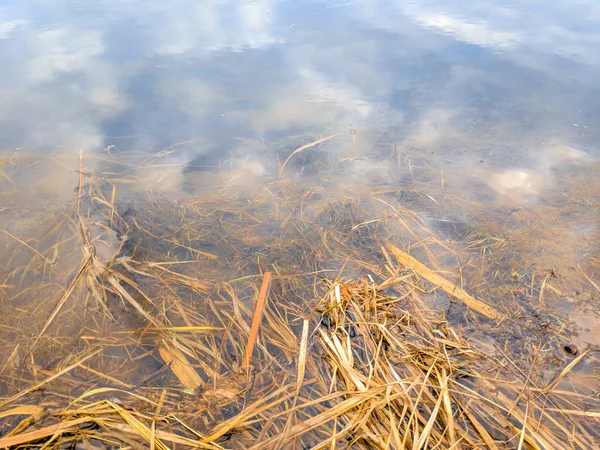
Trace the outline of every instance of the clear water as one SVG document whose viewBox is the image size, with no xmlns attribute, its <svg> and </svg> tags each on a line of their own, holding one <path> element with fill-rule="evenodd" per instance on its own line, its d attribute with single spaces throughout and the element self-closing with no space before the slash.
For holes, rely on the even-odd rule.
<svg viewBox="0 0 600 450">
<path fill-rule="evenodd" d="M 371 184 L 405 183 L 407 166 L 412 180 L 442 188 L 490 208 L 432 215 L 432 222 L 445 237 L 452 239 L 458 225 L 475 217 L 506 226 L 510 214 L 529 208 L 533 221 L 555 223 L 572 232 L 559 251 L 540 244 L 541 252 L 559 262 L 565 254 L 581 256 L 597 247 L 597 195 L 593 192 L 600 146 L 600 51 L 600 4 L 593 0 L 561 1 L 391 1 L 387 0 L 329 1 L 125 1 L 79 2 L 63 0 L 9 1 L 0 5 L 0 151 L 7 156 L 21 153 L 72 154 L 74 162 L 80 149 L 87 154 L 116 158 L 131 155 L 159 155 L 176 168 L 165 189 L 179 189 L 190 169 L 230 161 L 245 164 L 254 180 L 275 179 L 282 158 L 272 149 L 294 136 L 343 135 L 327 144 L 337 161 L 349 161 L 336 182 L 367 181 Z M 564 185 L 580 193 L 578 214 L 550 220 L 547 208 L 564 208 Z M 64 172 L 59 172 L 45 186 L 64 182 Z M 598 267 L 585 266 L 586 273 L 594 279 Z"/>
<path fill-rule="evenodd" d="M 308 130 L 347 128 L 347 121 L 357 129 L 381 125 L 393 128 L 397 140 L 429 148 L 457 138 L 478 138 L 477 156 L 510 165 L 541 159 L 549 142 L 569 145 L 585 154 L 597 155 L 600 58 L 600 5 L 592 0 L 570 2 L 430 1 L 195 1 L 112 1 L 92 2 L 5 1 L 0 8 L 0 145 L 3 150 L 100 149 L 158 151 L 174 143 L 191 141 L 184 159 L 202 153 L 236 151 L 236 138 L 267 140 Z"/>
<path fill-rule="evenodd" d="M 37 387 L 25 401 L 44 405 L 50 397 L 66 402 L 79 389 L 123 385 L 136 389 L 164 388 L 173 411 L 187 411 L 190 426 L 206 435 L 215 423 L 237 414 L 236 405 L 267 397 L 268 390 L 242 390 L 238 371 L 245 332 L 239 322 L 251 317 L 261 272 L 272 270 L 277 280 L 269 296 L 274 311 L 263 322 L 260 339 L 279 357 L 258 370 L 255 387 L 280 383 L 279 374 L 292 370 L 302 323 L 309 320 L 311 341 L 327 316 L 314 307 L 324 278 L 373 276 L 377 283 L 390 275 L 410 273 L 385 254 L 385 240 L 391 241 L 444 278 L 490 306 L 506 320 L 480 320 L 451 295 L 414 281 L 418 295 L 402 296 L 421 310 L 431 309 L 479 349 L 512 364 L 527 380 L 515 401 L 528 415 L 533 386 L 544 387 L 579 354 L 585 356 L 562 381 L 573 412 L 580 396 L 590 414 L 597 414 L 600 383 L 597 353 L 584 354 L 588 345 L 600 346 L 600 1 L 594 0 L 357 0 L 4 0 L 0 2 L 0 400 L 29 388 L 99 345 L 104 352 L 81 367 L 59 378 L 67 387 L 54 396 Z M 228 332 L 196 335 L 184 342 L 192 351 L 178 354 L 144 330 L 152 314 L 176 327 L 224 324 Z M 236 432 L 226 438 L 246 449 L 250 437 L 270 435 Z M 296 148 L 329 136 L 336 136 L 293 156 L 282 172 L 282 165 Z M 333 381 L 308 391 L 307 400 L 333 390 Z M 171 362 L 188 358 L 195 367 L 182 375 Z M 269 433 L 283 429 L 267 411 Z M 212 410 L 211 397 L 223 396 L 223 410 Z M 578 430 L 557 413 L 557 422 L 576 435 Z"/>
</svg>

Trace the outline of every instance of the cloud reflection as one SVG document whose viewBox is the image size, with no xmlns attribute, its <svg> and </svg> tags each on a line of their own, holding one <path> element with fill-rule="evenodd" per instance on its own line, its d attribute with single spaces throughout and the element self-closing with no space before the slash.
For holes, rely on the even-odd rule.
<svg viewBox="0 0 600 450">
<path fill-rule="evenodd" d="M 0 26 L 0 54 L 7 68 L 0 76 L 0 142 L 5 150 L 20 147 L 47 151 L 53 147 L 102 151 L 107 145 L 156 152 L 173 143 L 194 139 L 204 143 L 190 147 L 185 158 L 194 159 L 194 153 L 212 151 L 232 152 L 236 137 L 267 140 L 269 136 L 348 127 L 348 122 L 363 130 L 384 125 L 394 130 L 396 140 L 429 150 L 463 138 L 465 154 L 496 146 L 504 138 L 517 147 L 533 133 L 543 134 L 552 126 L 553 139 L 568 141 L 574 134 L 571 125 L 586 96 L 570 83 L 571 75 L 581 79 L 597 73 L 599 34 L 600 8 L 588 0 L 565 6 L 529 2 L 509 8 L 500 2 L 417 1 L 399 2 L 376 0 L 337 3 L 215 0 L 198 4 L 194 2 L 112 2 L 75 8 L 68 2 L 35 2 L 2 10 Z M 367 157 L 378 143 L 373 140 L 356 151 Z M 115 140 L 124 136 L 138 136 L 128 141 Z M 572 66 L 584 63 L 589 71 Z"/>
</svg>

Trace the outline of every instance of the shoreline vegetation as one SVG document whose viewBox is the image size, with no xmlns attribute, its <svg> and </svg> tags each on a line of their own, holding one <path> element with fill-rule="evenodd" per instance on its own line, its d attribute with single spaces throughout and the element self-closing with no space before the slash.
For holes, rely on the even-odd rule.
<svg viewBox="0 0 600 450">
<path fill-rule="evenodd" d="M 597 347 L 572 344 L 573 326 L 554 311 L 552 306 L 571 299 L 567 283 L 558 273 L 541 268 L 539 252 L 517 247 L 519 235 L 472 228 L 457 246 L 443 240 L 428 225 L 415 202 L 434 200 L 437 208 L 447 208 L 441 195 L 389 186 L 335 187 L 297 181 L 290 160 L 336 136 L 329 136 L 289 150 L 281 162 L 277 180 L 250 186 L 230 182 L 236 175 L 225 171 L 206 172 L 194 192 L 169 195 L 153 191 L 142 167 L 131 164 L 125 177 L 106 162 L 108 169 L 88 170 L 88 155 L 2 157 L 0 171 L 1 224 L 0 247 L 0 448 L 313 449 L 353 448 L 374 449 L 598 449 L 600 409 Z M 71 202 L 55 201 L 40 186 L 49 167 L 61 167 L 70 178 Z M 592 274 L 579 267 L 576 279 L 594 296 L 600 292 Z M 517 252 L 523 258 L 522 267 L 539 267 L 529 275 L 512 267 Z M 172 169 L 166 166 L 150 175 L 159 180 Z"/>
</svg>

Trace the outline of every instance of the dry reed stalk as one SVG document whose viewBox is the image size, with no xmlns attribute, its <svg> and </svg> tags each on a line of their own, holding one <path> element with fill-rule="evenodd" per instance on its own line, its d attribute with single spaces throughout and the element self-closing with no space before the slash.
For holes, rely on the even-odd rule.
<svg viewBox="0 0 600 450">
<path fill-rule="evenodd" d="M 76 431 L 79 425 L 94 423 L 88 416 L 68 421 L 60 422 L 56 424 L 44 427 L 38 430 L 9 437 L 4 438 L 0 438 L 0 448 L 15 448 L 22 445 L 38 441 L 44 438 L 55 438 L 61 434 Z"/>
<path fill-rule="evenodd" d="M 309 321 L 305 319 L 303 322 L 303 324 L 300 347 L 298 357 L 298 370 L 296 390 L 299 392 L 303 383 L 306 370 L 307 352 L 308 337 L 309 325 Z"/>
<path fill-rule="evenodd" d="M 185 355 L 173 344 L 165 340 L 163 340 L 158 346 L 158 350 L 161 357 L 170 368 L 181 383 L 184 386 L 191 388 L 197 388 L 202 384 L 202 380 L 194 368 L 189 363 Z"/>
<path fill-rule="evenodd" d="M 561 371 L 559 375 L 554 378 L 542 391 L 542 394 L 546 394 L 550 392 L 575 366 L 591 352 L 592 348 L 589 347 L 574 359 Z"/>
<path fill-rule="evenodd" d="M 244 355 L 243 368 L 245 369 L 249 369 L 251 359 L 255 344 L 257 340 L 259 329 L 266 303 L 270 286 L 271 272 L 266 271 L 264 275 L 257 302 L 255 309 L 251 328 Z"/>
<path fill-rule="evenodd" d="M 109 447 L 163 448 L 169 445 L 200 449 L 305 447 L 318 449 L 487 448 L 595 448 L 600 407 L 587 388 L 573 382 L 573 368 L 592 353 L 587 351 L 565 367 L 551 385 L 539 377 L 540 362 L 535 358 L 530 370 L 520 371 L 520 362 L 499 342 L 500 361 L 476 350 L 467 342 L 474 324 L 460 321 L 456 328 L 426 307 L 424 291 L 413 283 L 415 274 L 455 295 L 458 287 L 438 278 L 447 258 L 461 251 L 434 237 L 420 216 L 392 199 L 398 188 L 348 189 L 333 193 L 325 187 L 275 182 L 263 188 L 236 187 L 226 175 L 202 193 L 174 200 L 153 192 L 126 218 L 114 184 L 150 179 L 143 174 L 125 181 L 105 170 L 100 178 L 90 177 L 77 202 L 92 215 L 56 214 L 58 221 L 26 238 L 43 254 L 55 251 L 52 268 L 10 240 L 0 270 L 2 284 L 15 287 L 0 293 L 11 321 L 1 323 L 0 354 L 9 356 L 2 370 L 2 383 L 12 395 L 8 400 L 32 405 L 3 405 L 0 414 L 8 432 L 3 438 L 24 447 L 66 448 L 97 438 Z M 52 316 L 53 332 L 25 361 L 15 341 L 21 338 L 20 320 L 38 316 L 37 299 L 50 296 L 57 285 L 69 286 L 81 265 L 80 250 L 94 261 L 85 271 L 86 288 L 70 293 L 78 299 Z M 404 256 L 394 263 L 381 241 L 404 241 L 426 253 L 428 268 Z M 102 357 L 74 366 L 72 349 L 84 346 L 106 349 Z M 269 292 L 266 273 L 257 299 L 256 280 L 265 260 L 269 260 L 278 281 Z M 93 257 L 107 234 L 122 238 L 101 261 Z M 261 358 L 252 359 L 248 345 L 253 334 L 255 343 L 260 329 Z M 511 335 L 507 325 L 521 326 L 506 318 L 491 331 Z M 32 408 L 39 387 L 46 388 L 44 405 Z M 251 376 L 237 372 L 240 360 L 252 367 Z M 417 194 L 427 202 L 441 201 L 442 195 Z M 560 295 L 547 283 L 542 298 Z M 490 248 L 480 277 L 489 276 Z M 415 272 L 408 276 L 400 267 L 401 260 Z M 477 237 L 476 246 L 489 245 L 489 240 Z M 46 368 L 49 356 L 60 366 Z M 244 320 L 253 314 L 252 329 Z M 473 290 L 472 274 L 465 270 Z M 451 195 L 450 181 L 443 187 Z M 37 377 L 53 375 L 39 383 Z"/>
<path fill-rule="evenodd" d="M 156 435 L 154 428 L 151 430 L 133 414 L 110 400 L 105 402 L 110 406 L 122 417 L 125 422 L 129 425 L 153 447 L 159 450 L 169 450 Z M 152 422 L 153 426 L 156 422 Z"/>
<path fill-rule="evenodd" d="M 84 180 L 84 174 L 83 167 L 84 169 L 83 160 L 83 149 L 80 149 L 79 156 L 79 181 L 78 188 L 77 205 L 77 209 L 78 213 L 80 213 L 81 207 L 81 202 L 83 190 Z"/>
<path fill-rule="evenodd" d="M 26 247 L 36 254 L 38 256 L 44 260 L 49 263 L 51 263 L 51 261 L 46 257 L 40 253 L 34 248 L 21 239 L 16 236 L 15 236 L 6 230 L 2 230 L 2 232 L 22 245 Z"/>
<path fill-rule="evenodd" d="M 41 417 L 44 411 L 41 407 L 33 405 L 21 405 L 0 413 L 0 419 L 14 415 L 24 415 Z"/>
<path fill-rule="evenodd" d="M 92 263 L 93 256 L 91 253 L 83 262 L 72 281 L 67 288 L 41 329 L 28 351 L 26 356 L 28 356 L 33 350 L 43 335 L 54 320 L 66 302 L 85 273 Z"/>
<path fill-rule="evenodd" d="M 397 258 L 398 262 L 407 267 L 411 268 L 416 273 L 435 285 L 440 287 L 448 294 L 457 298 L 465 303 L 465 305 L 488 318 L 498 320 L 500 320 L 504 317 L 492 307 L 473 297 L 465 291 L 434 272 L 421 263 L 413 257 L 404 252 L 392 244 L 388 243 L 388 250 Z"/>
<path fill-rule="evenodd" d="M 325 137 L 304 145 L 298 148 L 288 156 L 282 165 L 279 171 L 279 179 L 282 179 L 287 165 L 291 158 L 295 155 L 309 148 L 313 147 L 329 140 L 339 136 L 343 133 L 338 133 L 336 134 Z"/>
<path fill-rule="evenodd" d="M 99 349 L 82 358 L 75 363 L 70 365 L 62 370 L 53 375 L 46 379 L 28 388 L 23 390 L 9 398 L 4 400 L 0 401 L 0 407 L 2 407 L 13 402 L 22 397 L 35 390 L 39 389 L 46 384 L 58 378 L 67 373 L 89 359 L 98 354 L 103 350 Z"/>
</svg>

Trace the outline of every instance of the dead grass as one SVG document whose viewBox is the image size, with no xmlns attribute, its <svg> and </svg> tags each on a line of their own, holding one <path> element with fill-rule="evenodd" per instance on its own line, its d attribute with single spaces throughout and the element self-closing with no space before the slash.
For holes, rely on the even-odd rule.
<svg viewBox="0 0 600 450">
<path fill-rule="evenodd" d="M 0 362 L 0 448 L 141 448 L 266 448 L 463 449 L 474 448 L 597 448 L 599 403 L 590 388 L 570 383 L 570 374 L 585 364 L 597 364 L 596 348 L 585 349 L 568 361 L 557 358 L 553 367 L 542 363 L 553 350 L 549 342 L 562 342 L 565 331 L 548 332 L 538 344 L 505 298 L 470 294 L 466 271 L 439 262 L 465 259 L 460 250 L 436 238 L 422 217 L 397 200 L 397 190 L 386 188 L 328 188 L 285 178 L 250 189 L 231 182 L 237 174 L 212 173 L 194 195 L 165 196 L 149 190 L 136 193 L 127 187 L 147 183 L 149 174 L 131 164 L 126 177 L 111 169 L 86 172 L 84 155 L 79 162 L 55 157 L 63 165 L 75 164 L 72 204 L 28 199 L 25 207 L 14 201 L 14 191 L 21 189 L 27 171 L 36 170 L 28 159 L 2 163 L 2 181 L 12 190 L 0 193 L 7 207 L 28 212 L 27 220 L 15 213 L 2 222 L 0 273 Z M 519 354 L 511 354 L 498 336 L 518 328 L 524 331 Z M 490 335 L 496 348 L 485 353 L 475 335 Z M 442 295 L 450 302 L 446 308 L 433 308 L 430 299 Z"/>
</svg>

